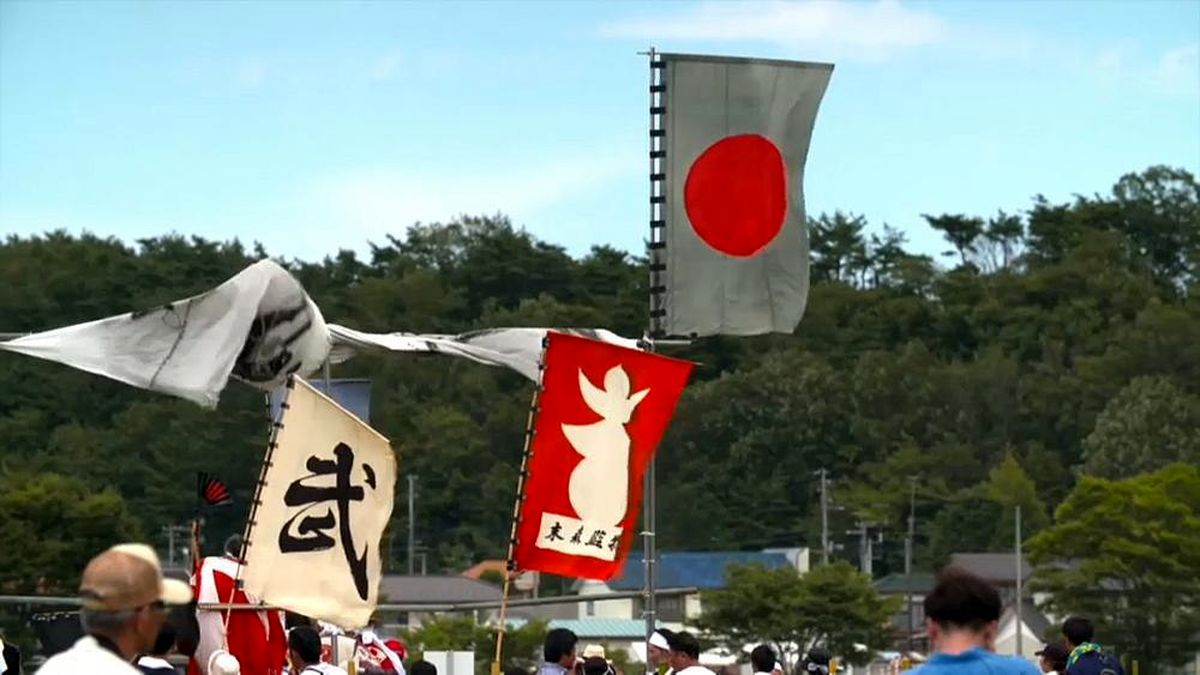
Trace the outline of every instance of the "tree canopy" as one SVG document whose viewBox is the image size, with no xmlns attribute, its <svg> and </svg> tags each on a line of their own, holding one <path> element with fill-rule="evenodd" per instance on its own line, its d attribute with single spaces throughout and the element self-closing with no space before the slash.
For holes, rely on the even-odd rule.
<svg viewBox="0 0 1200 675">
<path fill-rule="evenodd" d="M 1099 639 L 1113 644 L 1122 655 L 1139 660 L 1144 671 L 1153 675 L 1170 666 L 1188 664 L 1200 648 L 1200 522 L 1200 467 L 1175 463 L 1152 473 L 1117 481 L 1085 476 L 1056 511 L 1054 525 L 1028 541 L 1030 559 L 1037 565 L 1036 588 L 1049 593 L 1047 603 L 1058 615 L 1082 614 L 1099 623 Z"/>
<path fill-rule="evenodd" d="M 832 476 L 832 532 L 848 546 L 834 556 L 854 561 L 856 548 L 844 533 L 863 519 L 881 524 L 879 575 L 901 570 L 911 476 L 916 478 L 917 567 L 931 569 L 956 548 L 1007 549 L 1012 536 L 1006 508 L 1020 502 L 1034 531 L 1071 492 L 1081 471 L 1114 478 L 1195 458 L 1196 406 L 1200 385 L 1200 183 L 1183 169 L 1155 167 L 1119 178 L 1111 192 L 1054 203 L 1038 196 L 1023 214 L 939 214 L 931 204 L 927 222 L 945 235 L 949 254 L 937 260 L 907 250 L 906 223 L 877 227 L 847 211 L 812 218 L 812 285 L 807 314 L 794 335 L 706 339 L 665 351 L 700 364 L 660 450 L 659 543 L 664 550 L 818 545 L 817 470 Z M 215 472 L 228 482 L 237 503 L 210 516 L 208 550 L 243 523 L 267 434 L 261 393 L 231 385 L 215 412 L 46 362 L 0 353 L 0 471 L 6 500 L 49 499 L 68 510 L 68 495 L 91 510 L 71 517 L 108 520 L 87 545 L 93 548 L 138 533 L 151 537 L 191 516 L 195 471 Z M 328 319 L 368 331 L 454 332 L 506 325 L 592 326 L 636 337 L 645 329 L 648 274 L 643 256 L 600 246 L 577 258 L 496 215 L 399 227 L 364 256 L 342 249 L 319 261 L 281 260 L 305 285 Z M 416 537 L 432 571 L 455 571 L 505 552 L 530 388 L 514 373 L 447 358 L 364 355 L 334 369 L 334 376 L 372 378 L 372 423 L 396 443 L 402 474 L 417 474 Z M 208 289 L 269 252 L 258 246 L 171 235 L 133 241 L 53 232 L 0 242 L 0 332 L 37 331 L 145 307 Z M 41 534 L 18 533 L 32 559 L 53 558 L 60 522 L 31 523 Z M 405 509 L 396 509 L 384 565 L 393 570 L 404 557 Z M 71 568 L 54 564 L 46 569 L 48 585 L 69 587 Z M 33 590 L 39 580 L 25 573 L 3 577 L 13 591 Z"/>
<path fill-rule="evenodd" d="M 876 650 L 884 648 L 888 642 L 887 622 L 900 606 L 901 598 L 885 599 L 878 594 L 867 577 L 845 562 L 817 567 L 802 575 L 791 567 L 768 569 L 759 565 L 733 566 L 726 569 L 726 588 L 703 593 L 701 599 L 703 612 L 698 624 L 711 638 L 736 652 L 746 644 L 765 642 L 771 644 L 789 671 L 801 655 L 814 645 L 820 643 L 853 662 L 867 662 Z M 866 645 L 865 652 L 856 645 Z"/>
</svg>

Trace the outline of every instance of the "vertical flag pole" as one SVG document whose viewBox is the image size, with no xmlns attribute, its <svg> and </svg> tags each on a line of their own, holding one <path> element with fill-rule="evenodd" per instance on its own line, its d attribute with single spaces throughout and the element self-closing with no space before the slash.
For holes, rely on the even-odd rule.
<svg viewBox="0 0 1200 675">
<path fill-rule="evenodd" d="M 665 247 L 663 205 L 665 199 L 664 144 L 665 137 L 664 118 L 665 85 L 662 75 L 663 63 L 655 47 L 651 46 L 648 51 L 650 76 L 649 143 L 650 213 L 649 267 L 650 315 L 647 350 L 654 351 L 654 338 L 662 333 L 661 320 L 665 313 L 662 296 L 663 287 L 660 273 L 665 269 L 661 253 Z M 643 522 L 645 579 L 644 598 L 645 639 L 647 647 L 656 627 L 655 567 L 656 547 L 656 459 L 652 455 L 645 473 Z M 646 674 L 655 672 L 647 655 Z"/>
<path fill-rule="evenodd" d="M 503 643 L 506 630 L 506 615 L 513 576 L 516 574 L 515 549 L 520 518 L 520 510 L 525 494 L 525 484 L 528 474 L 528 465 L 531 454 L 531 445 L 534 434 L 534 426 L 538 410 L 545 365 L 545 357 L 548 338 L 543 338 L 542 353 L 539 363 L 539 376 L 534 388 L 528 415 L 520 469 L 518 477 L 506 563 L 506 567 L 498 623 L 494 656 L 490 669 L 490 675 L 500 675 Z"/>
<path fill-rule="evenodd" d="M 227 600 L 224 619 L 224 629 L 227 633 L 232 610 L 232 605 L 236 591 L 242 588 L 242 576 L 247 550 L 250 546 L 258 508 L 261 504 L 262 488 L 266 486 L 266 477 L 268 469 L 272 464 L 273 453 L 278 447 L 278 434 L 283 427 L 282 420 L 284 412 L 289 408 L 288 399 L 297 379 L 293 376 L 288 376 L 280 406 L 280 420 L 271 419 L 271 431 L 267 447 L 255 487 L 242 537 L 242 547 L 239 552 L 233 587 Z M 227 649 L 227 644 L 221 646 Z M 270 419 L 270 410 L 267 415 Z"/>
</svg>

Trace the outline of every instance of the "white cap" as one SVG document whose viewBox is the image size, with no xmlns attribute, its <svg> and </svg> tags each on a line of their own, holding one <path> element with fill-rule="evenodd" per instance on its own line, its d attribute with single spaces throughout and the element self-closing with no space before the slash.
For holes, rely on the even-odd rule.
<svg viewBox="0 0 1200 675">
<path fill-rule="evenodd" d="M 235 656 L 224 650 L 217 650 L 209 658 L 207 671 L 209 675 L 240 675 L 240 664 Z"/>
<path fill-rule="evenodd" d="M 670 649 L 669 643 L 663 634 L 657 631 L 655 631 L 651 636 L 649 640 L 650 645 L 661 649 L 668 650 Z"/>
<path fill-rule="evenodd" d="M 583 658 L 607 658 L 603 646 L 596 644 L 589 644 L 584 649 L 582 654 Z"/>
</svg>

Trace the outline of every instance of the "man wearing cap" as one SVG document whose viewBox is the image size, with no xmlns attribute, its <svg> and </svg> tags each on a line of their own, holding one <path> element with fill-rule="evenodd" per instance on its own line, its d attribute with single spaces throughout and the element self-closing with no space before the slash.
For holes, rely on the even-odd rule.
<svg viewBox="0 0 1200 675">
<path fill-rule="evenodd" d="M 828 650 L 823 647 L 817 646 L 810 649 L 802 663 L 801 671 L 807 675 L 828 675 L 831 669 L 830 664 L 832 656 Z"/>
<path fill-rule="evenodd" d="M 66 651 L 51 657 L 38 671 L 44 675 L 77 675 L 84 672 L 94 675 L 141 675 L 131 662 L 140 654 L 152 648 L 166 617 L 166 606 L 191 602 L 192 594 L 189 586 L 176 580 L 164 579 L 157 554 L 150 547 L 140 544 L 121 544 L 110 548 L 93 558 L 84 570 L 79 590 L 82 603 L 80 617 L 86 635 Z"/>
<path fill-rule="evenodd" d="M 1045 675 L 1065 675 L 1067 662 L 1069 653 L 1065 646 L 1059 643 L 1048 643 L 1040 650 L 1034 654 L 1039 657 L 1039 665 Z"/>
</svg>

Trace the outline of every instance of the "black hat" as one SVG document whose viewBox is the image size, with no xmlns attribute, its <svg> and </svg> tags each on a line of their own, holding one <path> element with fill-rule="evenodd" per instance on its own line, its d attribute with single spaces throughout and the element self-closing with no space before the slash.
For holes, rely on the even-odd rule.
<svg viewBox="0 0 1200 675">
<path fill-rule="evenodd" d="M 1044 656 L 1053 660 L 1064 660 L 1069 657 L 1069 653 L 1065 646 L 1059 643 L 1048 643 L 1040 650 L 1034 653 L 1038 656 Z"/>
<path fill-rule="evenodd" d="M 828 650 L 822 647 L 815 647 L 810 649 L 807 656 L 807 661 L 816 664 L 828 665 L 831 659 L 831 656 Z"/>
</svg>

